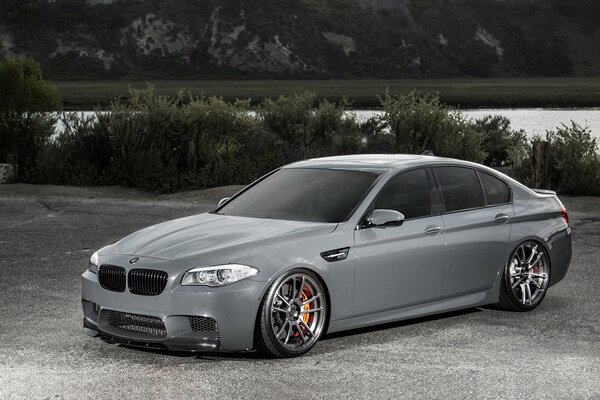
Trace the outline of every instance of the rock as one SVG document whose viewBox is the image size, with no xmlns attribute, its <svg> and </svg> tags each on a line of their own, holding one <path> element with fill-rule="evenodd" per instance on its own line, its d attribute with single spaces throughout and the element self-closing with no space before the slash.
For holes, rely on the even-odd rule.
<svg viewBox="0 0 600 400">
<path fill-rule="evenodd" d="M 485 44 L 495 49 L 496 53 L 499 58 L 502 58 L 504 51 L 499 40 L 497 39 L 490 33 L 481 27 L 478 28 L 475 34 L 475 39 L 480 41 Z"/>
<path fill-rule="evenodd" d="M 340 34 L 332 32 L 323 32 L 323 36 L 329 41 L 342 47 L 342 49 L 347 56 L 352 52 L 356 50 L 356 46 L 353 38 Z"/>
<path fill-rule="evenodd" d="M 0 163 L 0 184 L 8 183 L 11 179 L 13 176 L 14 170 L 14 166 L 13 168 L 12 164 Z"/>
</svg>

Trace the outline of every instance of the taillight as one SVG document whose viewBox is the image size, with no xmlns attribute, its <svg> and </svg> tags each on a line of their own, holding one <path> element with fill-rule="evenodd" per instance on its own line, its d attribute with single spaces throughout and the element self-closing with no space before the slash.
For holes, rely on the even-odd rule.
<svg viewBox="0 0 600 400">
<path fill-rule="evenodd" d="M 569 223 L 569 217 L 566 208 L 563 206 L 561 209 L 561 215 L 563 219 L 568 226 Z"/>
</svg>

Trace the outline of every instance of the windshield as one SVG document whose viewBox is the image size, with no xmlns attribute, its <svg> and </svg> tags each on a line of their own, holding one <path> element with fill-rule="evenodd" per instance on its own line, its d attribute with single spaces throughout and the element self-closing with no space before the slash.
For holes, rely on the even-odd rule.
<svg viewBox="0 0 600 400">
<path fill-rule="evenodd" d="M 377 174 L 367 172 L 329 169 L 290 168 L 278 170 L 228 203 L 219 210 L 219 214 L 248 217 L 269 218 L 302 221 L 337 223 L 345 220 L 365 195 L 376 178 Z"/>
</svg>

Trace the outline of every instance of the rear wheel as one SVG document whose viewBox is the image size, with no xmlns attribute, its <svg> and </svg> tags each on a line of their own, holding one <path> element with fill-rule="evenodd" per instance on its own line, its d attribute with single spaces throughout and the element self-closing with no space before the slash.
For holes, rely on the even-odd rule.
<svg viewBox="0 0 600 400">
<path fill-rule="evenodd" d="M 274 282 L 265 295 L 262 301 L 255 332 L 257 349 L 265 354 L 277 357 L 294 357 L 305 353 L 313 347 L 322 335 L 325 325 L 327 313 L 327 301 L 322 283 L 315 274 L 306 270 L 294 270 L 283 275 Z"/>
<path fill-rule="evenodd" d="M 502 308 L 509 310 L 522 311 L 528 311 L 534 309 L 541 303 L 545 296 L 548 287 L 550 275 L 550 267 L 548 257 L 543 246 L 533 241 L 527 241 L 520 244 L 512 253 L 504 270 L 501 287 L 499 301 L 498 305 Z"/>
</svg>

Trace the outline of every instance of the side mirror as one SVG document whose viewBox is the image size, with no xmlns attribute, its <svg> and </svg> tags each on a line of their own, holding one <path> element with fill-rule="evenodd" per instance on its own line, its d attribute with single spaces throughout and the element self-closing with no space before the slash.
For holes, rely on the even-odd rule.
<svg viewBox="0 0 600 400">
<path fill-rule="evenodd" d="M 224 197 L 226 198 L 222 198 L 218 203 L 217 208 L 219 208 L 230 200 L 230 197 Z"/>
<path fill-rule="evenodd" d="M 368 223 L 375 226 L 383 226 L 388 225 L 395 226 L 400 225 L 404 222 L 405 216 L 401 213 L 395 210 L 383 209 L 375 209 L 367 220 Z"/>
</svg>

